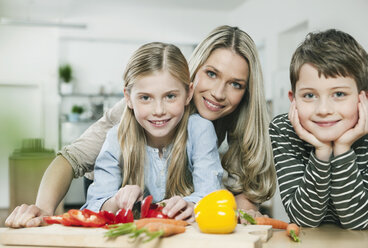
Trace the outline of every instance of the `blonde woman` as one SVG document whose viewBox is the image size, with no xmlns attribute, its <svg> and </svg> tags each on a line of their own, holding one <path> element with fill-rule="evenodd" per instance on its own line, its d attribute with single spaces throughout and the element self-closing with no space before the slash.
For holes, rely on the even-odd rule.
<svg viewBox="0 0 368 248">
<path fill-rule="evenodd" d="M 213 122 L 220 145 L 224 143 L 229 145 L 222 154 L 222 165 L 225 170 L 223 184 L 235 194 L 238 207 L 258 215 L 258 205 L 271 198 L 274 193 L 276 185 L 275 172 L 272 155 L 272 150 L 268 134 L 268 117 L 265 100 L 261 67 L 254 42 L 245 32 L 237 28 L 225 25 L 215 28 L 196 48 L 189 61 L 191 79 L 195 85 L 193 102 L 199 114 L 203 117 Z M 49 167 L 42 180 L 36 204 L 30 206 L 26 205 L 18 206 L 7 219 L 6 224 L 13 227 L 36 226 L 42 223 L 42 216 L 53 214 L 58 204 L 65 195 L 73 177 L 79 177 L 93 171 L 96 158 L 100 150 L 107 131 L 118 122 L 124 105 L 123 100 L 106 113 L 98 122 L 93 125 L 76 141 L 62 150 Z"/>
</svg>

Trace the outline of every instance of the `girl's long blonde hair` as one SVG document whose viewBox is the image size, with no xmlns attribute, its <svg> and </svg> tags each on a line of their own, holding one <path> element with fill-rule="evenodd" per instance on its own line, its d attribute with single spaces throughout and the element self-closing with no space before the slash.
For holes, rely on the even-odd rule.
<svg viewBox="0 0 368 248">
<path fill-rule="evenodd" d="M 229 147 L 226 153 L 222 157 L 222 166 L 236 181 L 234 184 L 229 181 L 224 182 L 225 186 L 234 193 L 242 193 L 250 200 L 256 203 L 260 203 L 271 198 L 275 192 L 276 184 L 276 177 L 271 144 L 268 132 L 269 118 L 264 93 L 263 80 L 261 68 L 255 44 L 249 35 L 236 27 L 232 27 L 226 25 L 215 28 L 196 48 L 189 61 L 189 65 L 191 76 L 191 80 L 194 81 L 195 76 L 200 67 L 205 63 L 214 50 L 221 48 L 229 49 L 235 52 L 247 61 L 249 68 L 249 77 L 245 93 L 236 110 L 230 114 L 220 119 L 214 121 L 215 128 L 220 143 L 224 140 L 226 135 Z"/>
<path fill-rule="evenodd" d="M 124 85 L 129 95 L 135 82 L 141 78 L 156 72 L 165 71 L 169 72 L 174 78 L 183 83 L 186 90 L 188 93 L 190 81 L 188 65 L 186 59 L 178 48 L 174 45 L 156 42 L 143 45 L 133 54 L 128 63 L 124 75 Z M 122 186 L 129 184 L 139 185 L 144 190 L 144 171 L 146 148 L 147 141 L 144 130 L 135 119 L 134 111 L 125 105 L 121 121 L 119 125 L 118 137 L 121 148 L 121 160 L 123 163 L 123 179 Z M 179 195 L 183 196 L 188 195 L 193 191 L 193 185 L 191 175 L 188 171 L 186 146 L 187 138 L 187 125 L 191 107 L 189 104 L 185 109 L 182 119 L 177 126 L 172 149 L 168 159 L 169 163 L 166 187 L 166 197 L 168 198 L 174 195 Z"/>
</svg>

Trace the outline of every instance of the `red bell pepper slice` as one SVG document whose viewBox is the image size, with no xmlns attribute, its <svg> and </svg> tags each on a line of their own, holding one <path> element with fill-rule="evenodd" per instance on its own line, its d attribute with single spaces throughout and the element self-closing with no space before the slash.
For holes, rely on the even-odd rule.
<svg viewBox="0 0 368 248">
<path fill-rule="evenodd" d="M 116 218 L 115 214 L 108 211 L 103 210 L 103 211 L 98 212 L 97 214 L 104 218 L 105 218 L 106 222 L 106 224 L 110 225 L 111 224 L 115 224 L 116 222 Z"/>
<path fill-rule="evenodd" d="M 152 195 L 149 195 L 143 199 L 141 207 L 141 218 L 146 218 L 147 215 L 151 204 L 153 200 L 153 199 Z"/>
<path fill-rule="evenodd" d="M 149 195 L 142 201 L 141 210 L 141 218 L 169 218 L 168 216 L 162 213 L 162 209 L 164 208 L 162 205 L 154 203 L 152 203 L 153 199 L 154 198 L 150 195 Z"/>
<path fill-rule="evenodd" d="M 161 218 L 165 219 L 169 218 L 168 216 L 162 213 L 162 210 L 164 207 L 158 204 L 151 204 L 147 214 L 146 217 L 147 218 Z"/>
<path fill-rule="evenodd" d="M 45 216 L 43 217 L 43 221 L 48 224 L 61 224 L 62 218 L 63 218 L 62 215 L 57 215 L 55 216 Z"/>
<path fill-rule="evenodd" d="M 81 225 L 87 227 L 99 227 L 104 226 L 107 222 L 105 218 L 92 211 L 87 209 L 82 210 L 71 209 L 73 210 L 69 210 L 68 213 L 71 219 L 73 219 Z"/>
<path fill-rule="evenodd" d="M 61 224 L 67 226 L 79 226 L 81 225 L 80 221 L 77 221 L 79 220 L 72 218 L 74 217 L 71 217 L 69 213 L 64 213 L 62 216 Z"/>
<path fill-rule="evenodd" d="M 131 210 L 120 209 L 116 214 L 115 223 L 130 223 L 134 221 L 134 219 L 133 214 Z"/>
</svg>

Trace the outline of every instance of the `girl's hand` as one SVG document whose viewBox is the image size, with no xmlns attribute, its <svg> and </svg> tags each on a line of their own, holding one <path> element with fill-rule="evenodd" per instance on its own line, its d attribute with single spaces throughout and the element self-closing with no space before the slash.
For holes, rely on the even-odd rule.
<svg viewBox="0 0 368 248">
<path fill-rule="evenodd" d="M 119 209 L 123 208 L 127 210 L 133 208 L 134 203 L 138 200 L 142 200 L 143 195 L 143 191 L 141 189 L 138 185 L 125 185 L 123 188 L 119 189 L 119 190 L 112 199 L 118 208 Z"/>
<path fill-rule="evenodd" d="M 311 133 L 305 129 L 304 128 L 301 124 L 299 118 L 298 111 L 296 107 L 296 103 L 294 98 L 291 104 L 288 116 L 291 123 L 294 128 L 295 131 L 299 138 L 307 142 L 315 147 L 315 153 L 317 158 L 321 160 L 328 161 L 332 152 L 332 143 L 330 142 L 325 143 L 320 141 Z"/>
<path fill-rule="evenodd" d="M 21 206 L 17 206 L 13 211 L 8 217 L 5 222 L 5 225 L 9 227 L 15 228 L 26 227 L 34 227 L 39 226 L 43 224 L 43 217 L 45 216 L 52 215 L 52 213 L 48 213 L 45 211 L 34 205 L 32 205 L 22 204 Z"/>
<path fill-rule="evenodd" d="M 368 113 L 368 101 L 366 95 L 367 94 L 363 91 L 359 94 L 358 113 L 359 115 L 357 124 L 351 129 L 348 130 L 335 141 L 334 142 L 333 151 L 335 156 L 342 154 L 350 150 L 352 144 L 357 140 L 368 133 L 368 119 L 367 121 Z"/>
<path fill-rule="evenodd" d="M 172 218 L 175 216 L 175 219 L 180 220 L 184 220 L 190 223 L 195 221 L 194 220 L 194 203 L 185 201 L 182 197 L 176 196 L 174 196 L 169 199 L 163 201 L 166 205 L 162 211 L 164 215 L 165 214 Z"/>
</svg>

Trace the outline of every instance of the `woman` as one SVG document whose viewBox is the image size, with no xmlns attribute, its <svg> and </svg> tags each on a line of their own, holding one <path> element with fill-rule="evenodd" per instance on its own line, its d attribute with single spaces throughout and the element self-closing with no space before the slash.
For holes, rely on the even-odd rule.
<svg viewBox="0 0 368 248">
<path fill-rule="evenodd" d="M 270 199 L 274 193 L 276 184 L 270 140 L 268 134 L 268 115 L 265 101 L 262 75 L 260 63 L 254 42 L 246 33 L 236 27 L 220 26 L 212 31 L 195 49 L 189 61 L 189 66 L 192 80 L 195 86 L 194 96 L 192 102 L 201 116 L 212 121 L 215 127 L 219 142 L 228 146 L 222 157 L 222 163 L 227 175 L 223 180 L 224 186 L 234 194 L 239 209 L 258 211 L 258 204 Z M 18 206 L 7 219 L 5 224 L 12 227 L 37 226 L 42 223 L 42 216 L 53 214 L 58 204 L 65 195 L 73 178 L 82 176 L 87 172 L 93 172 L 94 163 L 104 141 L 106 133 L 112 126 L 119 122 L 124 103 L 120 102 L 107 112 L 98 122 L 94 124 L 74 143 L 64 148 L 50 165 L 43 177 L 35 205 L 26 205 Z"/>
</svg>

